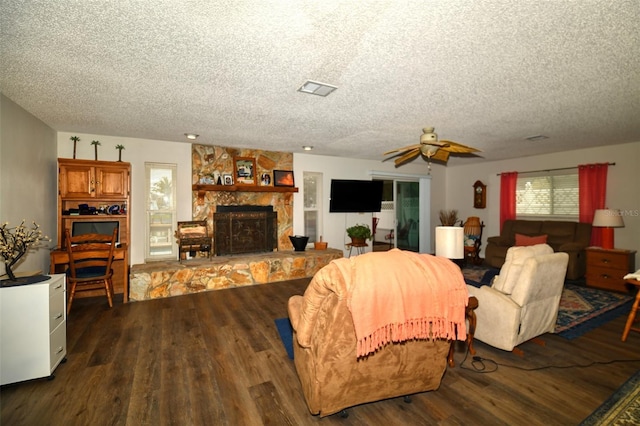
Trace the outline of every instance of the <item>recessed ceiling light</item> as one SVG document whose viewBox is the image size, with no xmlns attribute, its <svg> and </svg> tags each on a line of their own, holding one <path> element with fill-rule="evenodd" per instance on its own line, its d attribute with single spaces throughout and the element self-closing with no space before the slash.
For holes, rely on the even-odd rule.
<svg viewBox="0 0 640 426">
<path fill-rule="evenodd" d="M 302 146 L 302 148 L 306 151 L 311 151 L 313 148 L 313 146 Z"/>
<path fill-rule="evenodd" d="M 198 134 L 190 133 L 185 133 L 184 135 L 190 140 L 194 140 L 198 138 L 199 135 Z"/>
<path fill-rule="evenodd" d="M 529 141 L 537 141 L 547 139 L 550 137 L 543 135 L 533 135 L 535 136 L 526 137 L 525 139 Z"/>
<path fill-rule="evenodd" d="M 308 80 L 297 90 L 304 93 L 317 95 L 325 97 L 338 88 L 328 84 Z"/>
</svg>

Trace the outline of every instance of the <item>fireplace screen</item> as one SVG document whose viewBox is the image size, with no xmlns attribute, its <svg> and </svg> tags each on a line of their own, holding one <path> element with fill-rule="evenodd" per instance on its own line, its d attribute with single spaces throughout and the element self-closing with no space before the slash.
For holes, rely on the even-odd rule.
<svg viewBox="0 0 640 426">
<path fill-rule="evenodd" d="M 277 249 L 277 214 L 271 206 L 218 206 L 217 211 L 214 215 L 214 228 L 215 232 L 214 241 L 216 255 L 223 255 L 268 252 Z"/>
</svg>

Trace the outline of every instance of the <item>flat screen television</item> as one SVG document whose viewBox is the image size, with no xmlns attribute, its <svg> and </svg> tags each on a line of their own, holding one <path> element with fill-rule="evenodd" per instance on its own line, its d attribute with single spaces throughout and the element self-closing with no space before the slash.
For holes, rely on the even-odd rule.
<svg viewBox="0 0 640 426">
<path fill-rule="evenodd" d="M 87 234 L 98 234 L 111 235 L 114 229 L 118 230 L 116 242 L 120 242 L 119 233 L 119 221 L 76 221 L 72 223 L 72 229 L 71 236 L 77 236 Z"/>
<path fill-rule="evenodd" d="M 329 212 L 380 212 L 381 208 L 383 188 L 383 181 L 379 180 L 341 180 L 333 179 L 331 182 L 330 205 Z"/>
</svg>

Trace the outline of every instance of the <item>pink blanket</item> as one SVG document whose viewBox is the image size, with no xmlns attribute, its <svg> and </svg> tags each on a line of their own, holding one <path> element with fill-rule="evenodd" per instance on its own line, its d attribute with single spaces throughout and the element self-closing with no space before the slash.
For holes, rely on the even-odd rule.
<svg viewBox="0 0 640 426">
<path fill-rule="evenodd" d="M 394 249 L 387 252 L 371 252 L 348 259 L 348 272 L 346 262 L 339 262 L 345 277 L 351 277 L 347 287 L 348 297 L 347 302 L 353 318 L 357 340 L 357 356 L 364 356 L 375 351 L 389 342 L 396 342 L 414 339 L 466 339 L 465 307 L 468 302 L 468 293 L 460 268 L 447 259 L 426 254 L 421 254 Z"/>
</svg>

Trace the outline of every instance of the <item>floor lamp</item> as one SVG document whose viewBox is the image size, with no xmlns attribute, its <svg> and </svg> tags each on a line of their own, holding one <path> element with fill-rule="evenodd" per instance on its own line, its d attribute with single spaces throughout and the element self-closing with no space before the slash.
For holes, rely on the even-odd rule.
<svg viewBox="0 0 640 426">
<path fill-rule="evenodd" d="M 460 265 L 461 261 L 464 257 L 464 227 L 444 226 L 437 226 L 435 234 L 435 252 L 436 256 L 445 257 L 452 260 L 456 263 Z"/>
<path fill-rule="evenodd" d="M 614 228 L 619 227 L 624 227 L 624 222 L 621 214 L 619 210 L 611 209 L 599 209 L 595 211 L 592 227 L 602 227 L 602 249 L 614 249 Z"/>
</svg>

